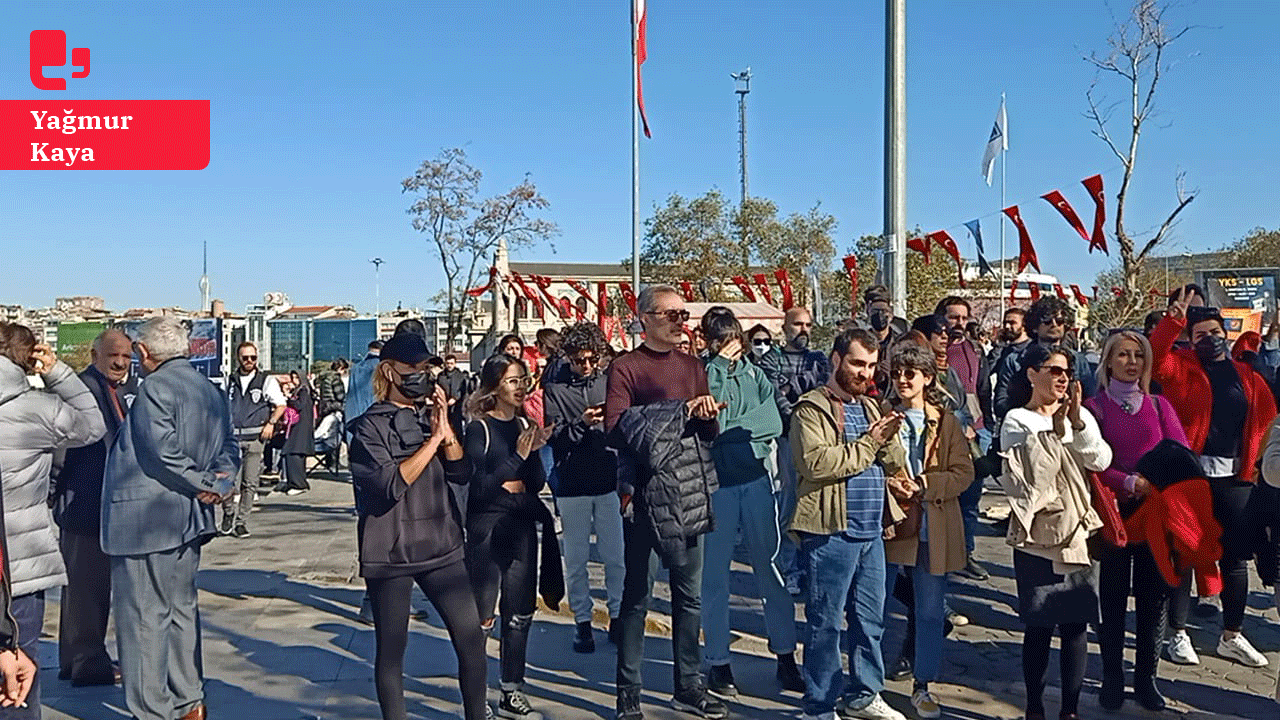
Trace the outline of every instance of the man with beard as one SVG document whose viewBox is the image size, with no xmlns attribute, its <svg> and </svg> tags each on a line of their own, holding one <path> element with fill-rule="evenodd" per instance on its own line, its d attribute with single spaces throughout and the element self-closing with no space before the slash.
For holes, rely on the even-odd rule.
<svg viewBox="0 0 1280 720">
<path fill-rule="evenodd" d="M 79 375 L 94 397 L 106 424 L 106 435 L 96 443 L 68 450 L 55 479 L 54 496 L 54 517 L 61 529 L 60 547 L 67 569 L 67 584 L 63 590 L 59 626 L 59 678 L 70 679 L 72 686 L 111 685 L 118 682 L 118 672 L 113 665 L 105 644 L 111 601 L 111 560 L 102 550 L 99 537 L 101 497 L 107 454 L 138 391 L 138 379 L 129 372 L 133 355 L 132 342 L 123 332 L 111 328 L 94 339 L 91 351 L 92 364 Z"/>
<path fill-rule="evenodd" d="M 793 412 L 790 433 L 791 446 L 800 478 L 798 502 L 791 526 L 807 555 L 811 585 L 805 613 L 807 628 L 804 657 L 804 672 L 807 688 L 803 702 L 804 720 L 834 720 L 837 701 L 844 697 L 843 717 L 877 720 L 904 720 L 904 716 L 884 702 L 880 695 L 884 685 L 884 664 L 881 652 L 886 579 L 882 518 L 888 509 L 892 521 L 903 516 L 896 502 L 885 500 L 891 482 L 897 493 L 915 494 L 911 481 L 887 480 L 905 468 L 905 451 L 897 438 L 902 414 L 881 414 L 880 406 L 868 393 L 878 361 L 879 339 L 867 329 L 851 329 L 837 336 L 830 359 L 835 374 L 824 386 L 802 395 Z M 846 615 L 850 677 L 844 680 L 840 652 L 841 627 Z"/>
<path fill-rule="evenodd" d="M 830 371 L 827 359 L 821 352 L 808 349 L 813 317 L 806 308 L 796 306 L 786 312 L 783 326 L 785 343 L 780 352 L 771 352 L 760 358 L 760 366 L 776 389 L 776 400 L 783 425 L 783 435 L 779 441 L 778 458 L 778 518 L 782 539 L 778 560 L 789 592 L 794 595 L 800 593 L 804 583 L 803 560 L 797 558 L 797 548 L 787 532 L 796 503 L 797 476 L 787 440 L 789 423 L 793 408 L 802 395 L 828 382 Z"/>
<path fill-rule="evenodd" d="M 229 494 L 222 504 L 222 516 L 219 533 L 243 539 L 251 536 L 246 524 L 257 493 L 265 448 L 274 435 L 275 424 L 281 419 L 287 406 L 287 401 L 276 378 L 260 369 L 258 350 L 255 344 L 246 341 L 237 346 L 238 370 L 229 380 L 227 397 L 236 437 L 240 445 L 242 461 L 238 469 L 237 493 Z"/>
</svg>

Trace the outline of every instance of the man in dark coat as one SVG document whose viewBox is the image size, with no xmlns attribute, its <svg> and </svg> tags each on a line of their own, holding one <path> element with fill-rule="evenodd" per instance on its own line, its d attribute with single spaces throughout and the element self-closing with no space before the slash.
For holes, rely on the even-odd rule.
<svg viewBox="0 0 1280 720">
<path fill-rule="evenodd" d="M 59 678 L 70 679 L 72 686 L 113 685 L 120 678 L 105 647 L 111 597 L 110 559 L 102 550 L 99 539 L 102 485 L 107 453 L 138 391 L 138 379 L 129 373 L 133 354 L 131 340 L 121 330 L 106 330 L 94 340 L 91 351 L 92 363 L 80 376 L 96 400 L 106 425 L 106 436 L 94 444 L 68 450 L 54 481 L 54 518 L 61 528 L 60 547 L 67 569 L 68 583 L 63 589 L 59 625 Z"/>
</svg>

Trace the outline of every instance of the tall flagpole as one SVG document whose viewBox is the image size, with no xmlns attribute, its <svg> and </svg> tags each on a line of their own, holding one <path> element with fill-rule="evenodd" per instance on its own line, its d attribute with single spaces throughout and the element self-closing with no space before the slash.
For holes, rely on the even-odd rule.
<svg viewBox="0 0 1280 720">
<path fill-rule="evenodd" d="M 1002 92 L 1001 107 L 1005 114 L 1006 120 L 1003 136 L 1001 140 L 1002 148 L 1000 155 L 1001 169 L 1001 211 L 1006 207 L 1005 200 L 1006 177 L 1005 173 L 1007 162 L 1007 109 L 1005 105 L 1005 93 Z M 1003 324 L 1005 308 L 1005 299 L 1004 290 L 1006 270 L 1005 228 L 1003 212 L 998 216 L 1000 225 L 1001 279 L 1000 303 L 1001 311 L 1000 319 Z M 1010 296 L 1014 295 L 1011 288 Z"/>
<path fill-rule="evenodd" d="M 632 0 L 631 51 L 631 90 L 632 167 L 632 289 L 638 295 L 641 291 L 640 280 L 639 158 L 638 95 L 639 72 L 638 53 L 638 24 L 639 20 L 636 4 L 636 0 Z M 639 332 L 633 333 L 632 344 L 633 349 L 639 345 Z"/>
</svg>

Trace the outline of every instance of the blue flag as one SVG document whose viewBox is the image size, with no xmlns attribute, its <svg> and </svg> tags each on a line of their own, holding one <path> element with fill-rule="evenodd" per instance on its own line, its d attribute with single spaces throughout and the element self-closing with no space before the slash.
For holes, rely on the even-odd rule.
<svg viewBox="0 0 1280 720">
<path fill-rule="evenodd" d="M 979 267 L 979 277 L 993 272 L 985 258 L 979 221 L 977 218 L 964 224 L 974 238 L 977 249 L 977 256 Z"/>
</svg>

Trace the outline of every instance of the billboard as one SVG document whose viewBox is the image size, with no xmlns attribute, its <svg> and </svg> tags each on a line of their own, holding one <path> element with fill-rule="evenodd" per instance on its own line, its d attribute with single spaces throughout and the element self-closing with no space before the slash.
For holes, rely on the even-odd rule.
<svg viewBox="0 0 1280 720">
<path fill-rule="evenodd" d="M 57 356 L 78 373 L 84 370 L 91 362 L 91 351 L 93 340 L 106 328 L 106 324 L 101 322 L 59 322 L 57 329 L 57 345 L 55 349 Z"/>
<path fill-rule="evenodd" d="M 1265 325 L 1274 320 L 1277 308 L 1277 290 L 1280 286 L 1280 268 L 1199 269 L 1196 273 L 1196 281 L 1205 289 L 1207 305 L 1220 308 L 1229 339 L 1233 341 L 1243 332 L 1252 331 L 1265 334 Z"/>
<path fill-rule="evenodd" d="M 197 370 L 210 379 L 220 378 L 222 374 L 221 366 L 222 340 L 222 318 L 196 318 L 183 321 L 189 332 L 188 359 Z M 123 322 L 118 327 L 132 339 L 136 339 L 141 325 L 147 320 L 140 319 Z M 138 359 L 135 353 L 132 372 L 138 373 Z"/>
</svg>

